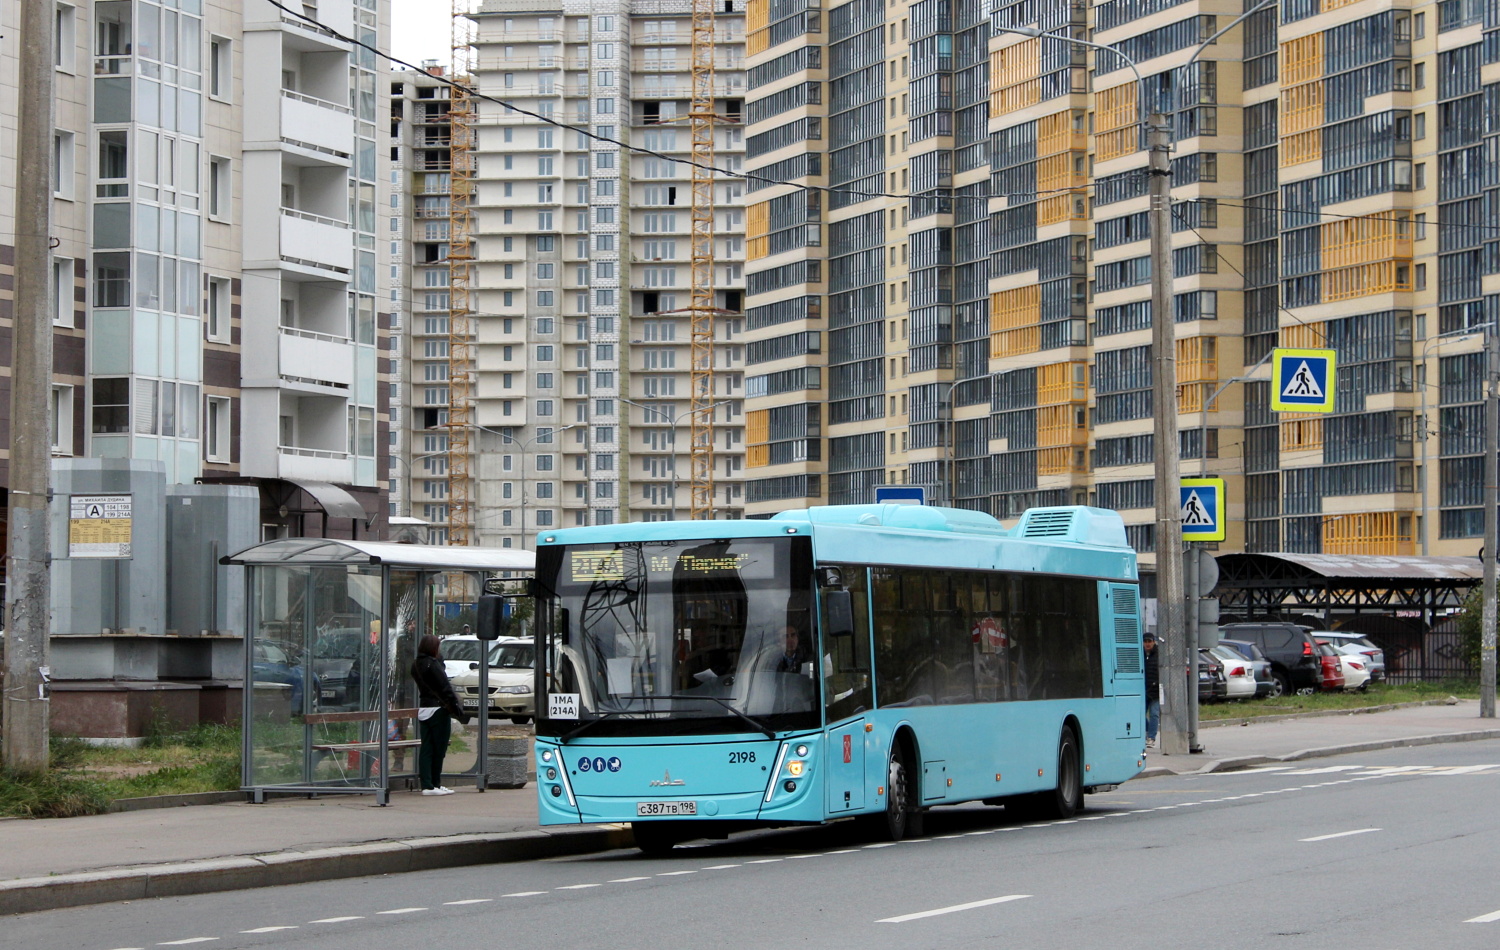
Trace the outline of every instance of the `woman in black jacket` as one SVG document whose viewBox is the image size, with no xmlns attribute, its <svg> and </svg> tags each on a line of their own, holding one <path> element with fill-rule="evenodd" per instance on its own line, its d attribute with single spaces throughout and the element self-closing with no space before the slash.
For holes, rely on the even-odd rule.
<svg viewBox="0 0 1500 950">
<path fill-rule="evenodd" d="M 464 713 L 453 690 L 440 655 L 440 641 L 437 636 L 429 634 L 422 637 L 410 672 L 418 688 L 419 774 L 423 795 L 450 795 L 453 791 L 441 786 L 442 770 L 451 732 L 451 717 L 466 725 L 471 718 Z"/>
</svg>

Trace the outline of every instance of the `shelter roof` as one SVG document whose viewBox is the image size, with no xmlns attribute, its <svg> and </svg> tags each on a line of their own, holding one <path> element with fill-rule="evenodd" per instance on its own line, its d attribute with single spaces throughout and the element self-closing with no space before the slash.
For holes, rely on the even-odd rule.
<svg viewBox="0 0 1500 950">
<path fill-rule="evenodd" d="M 391 542 L 312 538 L 287 538 L 265 542 L 222 558 L 220 563 L 227 565 L 280 565 L 303 564 L 346 565 L 375 564 L 423 570 L 487 570 L 532 571 L 535 566 L 535 554 L 529 550 L 459 546 L 433 546 Z"/>
</svg>

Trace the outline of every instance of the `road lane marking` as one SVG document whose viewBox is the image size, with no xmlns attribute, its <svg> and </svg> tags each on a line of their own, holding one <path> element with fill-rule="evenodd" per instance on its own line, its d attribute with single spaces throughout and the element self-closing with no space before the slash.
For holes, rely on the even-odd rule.
<svg viewBox="0 0 1500 950">
<path fill-rule="evenodd" d="M 298 927 L 290 925 L 281 925 L 279 926 L 269 926 L 247 930 L 240 931 L 241 934 L 254 934 L 267 933 L 293 929 L 298 929 Z"/>
<path fill-rule="evenodd" d="M 1312 837 L 1297 840 L 1303 842 L 1315 842 L 1350 836 L 1379 831 L 1384 830 L 1379 828 L 1366 828 Z"/>
<path fill-rule="evenodd" d="M 523 897 L 543 895 L 549 892 L 546 891 L 525 891 L 521 892 L 514 892 L 501 895 L 503 897 Z"/>
<path fill-rule="evenodd" d="M 491 902 L 493 899 L 484 898 L 486 899 L 469 899 L 444 902 L 444 906 L 456 906 L 476 904 L 480 903 Z"/>
<path fill-rule="evenodd" d="M 636 877 L 629 877 L 618 879 L 613 879 L 607 883 L 625 883 L 649 880 L 649 876 L 638 876 Z"/>
<path fill-rule="evenodd" d="M 662 872 L 656 876 L 678 876 L 698 873 L 696 869 L 692 870 L 682 870 L 670 872 Z"/>
<path fill-rule="evenodd" d="M 763 864 L 776 863 L 782 861 L 782 858 L 770 858 L 766 859 L 759 859 L 745 862 L 749 864 Z"/>
<path fill-rule="evenodd" d="M 900 842 L 880 842 L 864 846 L 865 849 L 873 849 L 884 848 L 894 846 Z M 749 862 L 752 863 L 763 863 L 761 862 Z"/>
<path fill-rule="evenodd" d="M 428 910 L 426 907 L 407 907 L 376 912 L 381 915 L 399 915 L 413 913 Z"/>
<path fill-rule="evenodd" d="M 743 866 L 740 864 L 723 864 L 721 865 L 709 866 L 702 869 L 703 870 L 710 870 L 729 869 Z"/>
<path fill-rule="evenodd" d="M 578 884 L 561 886 L 556 889 L 560 890 L 585 889 L 603 886 L 598 883 L 585 883 L 583 884 Z"/>
<path fill-rule="evenodd" d="M 823 853 L 826 855 L 831 855 L 844 854 L 857 853 L 858 849 L 845 849 L 843 850 L 836 850 Z"/>
<path fill-rule="evenodd" d="M 313 920 L 309 922 L 313 924 L 326 923 L 337 923 L 365 919 L 361 916 L 342 916 Z"/>
<path fill-rule="evenodd" d="M 172 946 L 185 945 L 215 941 L 221 939 L 217 937 L 193 937 L 172 941 L 163 942 L 156 944 L 159 946 Z"/>
<path fill-rule="evenodd" d="M 879 923 L 898 923 L 954 913 L 1028 898 L 1033 895 L 1016 894 L 993 898 L 945 907 L 932 910 L 896 916 L 875 921 Z"/>
<path fill-rule="evenodd" d="M 1500 911 L 1496 911 L 1491 913 L 1468 919 L 1463 922 L 1472 923 L 1487 923 L 1500 921 Z"/>
</svg>

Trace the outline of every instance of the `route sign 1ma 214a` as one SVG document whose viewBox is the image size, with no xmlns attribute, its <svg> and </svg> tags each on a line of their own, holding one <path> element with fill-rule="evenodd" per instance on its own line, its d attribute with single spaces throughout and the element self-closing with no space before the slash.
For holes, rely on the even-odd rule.
<svg viewBox="0 0 1500 950">
<path fill-rule="evenodd" d="M 69 533 L 68 558 L 130 558 L 132 554 L 132 529 L 133 513 L 132 496 L 128 494 L 91 495 L 75 494 L 70 496 Z"/>
<path fill-rule="evenodd" d="M 1336 351 L 1329 349 L 1304 349 L 1278 348 L 1273 352 L 1272 367 L 1271 408 L 1278 412 L 1312 412 L 1331 413 L 1334 408 L 1336 373 Z"/>
<path fill-rule="evenodd" d="M 1182 538 L 1186 541 L 1224 541 L 1226 536 L 1225 509 L 1225 483 L 1223 478 L 1182 478 L 1180 482 L 1180 499 Z"/>
</svg>

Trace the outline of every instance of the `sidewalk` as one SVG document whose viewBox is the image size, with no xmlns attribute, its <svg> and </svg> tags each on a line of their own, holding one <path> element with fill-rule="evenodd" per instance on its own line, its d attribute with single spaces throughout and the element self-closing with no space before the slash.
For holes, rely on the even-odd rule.
<svg viewBox="0 0 1500 950">
<path fill-rule="evenodd" d="M 0 915 L 112 901 L 176 895 L 601 851 L 630 844 L 629 830 L 616 825 L 541 829 L 537 824 L 534 785 L 523 789 L 479 792 L 471 787 L 445 797 L 425 797 L 409 792 L 392 793 L 390 806 L 379 808 L 370 795 L 275 799 L 261 806 L 239 803 L 156 809 L 68 819 L 0 821 Z M 1478 719 L 1478 703 L 1468 700 L 1453 706 L 1423 706 L 1369 713 L 1205 726 L 1199 734 L 1205 753 L 1185 756 L 1150 755 L 1144 776 L 1216 771 L 1256 764 L 1403 746 L 1500 737 L 1500 725 Z"/>
</svg>

